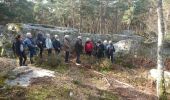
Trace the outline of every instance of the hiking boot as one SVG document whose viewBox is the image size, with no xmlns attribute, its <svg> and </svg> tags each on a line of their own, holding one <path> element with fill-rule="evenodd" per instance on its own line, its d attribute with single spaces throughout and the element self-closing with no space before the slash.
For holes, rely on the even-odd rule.
<svg viewBox="0 0 170 100">
<path fill-rule="evenodd" d="M 78 66 L 82 65 L 80 63 L 76 63 L 77 67 Z"/>
</svg>

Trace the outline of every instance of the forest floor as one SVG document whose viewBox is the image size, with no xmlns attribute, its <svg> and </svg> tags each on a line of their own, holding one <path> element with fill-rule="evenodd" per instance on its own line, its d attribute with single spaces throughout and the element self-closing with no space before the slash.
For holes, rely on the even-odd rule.
<svg viewBox="0 0 170 100">
<path fill-rule="evenodd" d="M 16 86 L 11 87 L 11 86 L 0 87 L 0 99 L 4 100 L 8 99 L 19 100 L 71 100 L 156 100 L 157 98 L 155 94 L 156 94 L 155 87 L 156 89 L 154 82 L 149 79 L 148 76 L 149 70 L 152 68 L 145 67 L 131 68 L 123 67 L 119 65 L 113 64 L 109 70 L 108 69 L 96 70 L 96 68 L 89 65 L 88 66 L 89 62 L 83 62 L 81 66 L 76 66 L 74 62 L 75 60 L 76 59 L 72 59 L 70 63 L 71 64 L 63 64 L 57 67 L 49 67 L 41 65 L 35 65 L 42 68 L 51 70 L 55 71 L 55 78 L 44 77 L 42 78 L 32 79 L 31 85 L 27 88 Z M 14 64 L 15 60 L 4 58 L 0 58 L 0 70 L 3 70 L 8 68 L 8 66 L 10 70 L 10 66 Z M 82 62 L 90 58 L 87 57 L 82 57 Z M 92 62 L 95 61 L 91 59 L 88 61 Z"/>
</svg>

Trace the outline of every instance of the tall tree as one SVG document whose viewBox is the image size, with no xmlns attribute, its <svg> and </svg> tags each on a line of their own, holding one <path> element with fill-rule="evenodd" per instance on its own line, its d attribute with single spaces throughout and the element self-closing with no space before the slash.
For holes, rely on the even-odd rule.
<svg viewBox="0 0 170 100">
<path fill-rule="evenodd" d="M 163 57 L 163 39 L 165 32 L 164 19 L 163 15 L 163 11 L 162 0 L 158 0 L 157 14 L 158 16 L 158 43 L 157 58 L 157 68 L 158 72 L 157 83 L 157 95 L 159 99 L 160 100 L 164 100 L 168 99 L 166 97 L 165 85 L 164 80 L 164 73 L 163 68 L 164 70 Z"/>
</svg>

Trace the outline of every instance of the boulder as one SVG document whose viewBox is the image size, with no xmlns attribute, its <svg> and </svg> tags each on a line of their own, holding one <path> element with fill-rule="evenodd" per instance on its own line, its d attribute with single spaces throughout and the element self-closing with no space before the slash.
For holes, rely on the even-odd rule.
<svg viewBox="0 0 170 100">
<path fill-rule="evenodd" d="M 134 40 L 130 39 L 126 39 L 128 40 L 122 40 L 114 44 L 114 46 L 116 51 L 114 52 L 120 52 L 129 53 L 133 51 L 138 49 L 139 47 L 139 41 Z"/>
<path fill-rule="evenodd" d="M 13 70 L 8 74 L 10 78 L 6 80 L 6 82 L 5 83 L 12 86 L 18 85 L 21 86 L 26 87 L 30 85 L 33 79 L 35 80 L 39 78 L 41 78 L 43 81 L 43 78 L 47 78 L 47 77 L 51 78 L 55 77 L 55 72 L 53 71 L 48 70 L 39 68 L 37 68 L 29 66 L 20 66 L 22 67 L 18 67 Z"/>
<path fill-rule="evenodd" d="M 165 84 L 167 93 L 170 93 L 170 72 L 168 71 L 164 71 Z M 156 69 L 151 69 L 149 72 L 149 78 L 150 78 L 154 81 L 156 81 L 159 74 L 158 75 L 158 70 Z"/>
</svg>

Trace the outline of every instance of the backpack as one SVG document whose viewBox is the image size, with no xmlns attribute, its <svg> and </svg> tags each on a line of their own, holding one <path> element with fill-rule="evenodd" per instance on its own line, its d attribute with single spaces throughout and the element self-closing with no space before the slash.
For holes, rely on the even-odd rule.
<svg viewBox="0 0 170 100">
<path fill-rule="evenodd" d="M 115 49 L 113 45 L 109 45 L 107 48 L 107 53 L 109 54 L 113 54 L 111 53 L 115 52 Z"/>
<path fill-rule="evenodd" d="M 91 52 L 93 48 L 92 44 L 90 42 L 86 44 L 86 50 Z"/>
</svg>

